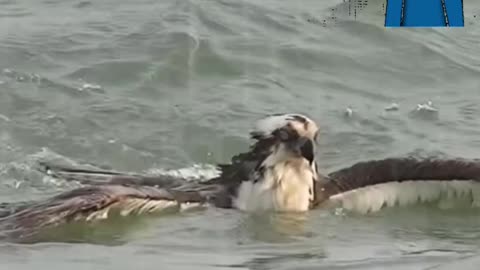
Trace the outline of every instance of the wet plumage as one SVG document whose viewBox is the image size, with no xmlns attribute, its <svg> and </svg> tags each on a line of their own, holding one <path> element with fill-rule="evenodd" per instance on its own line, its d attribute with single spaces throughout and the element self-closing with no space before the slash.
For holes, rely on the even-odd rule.
<svg viewBox="0 0 480 270">
<path fill-rule="evenodd" d="M 106 218 L 113 211 L 126 215 L 150 213 L 170 208 L 179 210 L 189 205 L 212 206 L 226 208 L 235 208 L 245 211 L 306 211 L 313 208 L 340 207 L 364 213 L 377 211 L 387 206 L 406 205 L 435 200 L 442 196 L 461 197 L 471 200 L 471 205 L 480 205 L 480 162 L 476 160 L 453 159 L 449 160 L 394 158 L 361 162 L 325 175 L 318 173 L 315 157 L 318 128 L 314 121 L 305 116 L 296 114 L 279 114 L 260 119 L 251 133 L 252 145 L 248 151 L 235 155 L 228 164 L 219 164 L 219 176 L 205 181 L 190 181 L 170 176 L 149 176 L 111 171 L 74 168 L 45 163 L 41 164 L 44 172 L 52 176 L 70 181 L 77 181 L 85 186 L 42 201 L 0 205 L 0 225 L 2 230 L 17 236 L 32 235 L 41 228 L 54 226 L 78 220 L 88 221 Z"/>
</svg>

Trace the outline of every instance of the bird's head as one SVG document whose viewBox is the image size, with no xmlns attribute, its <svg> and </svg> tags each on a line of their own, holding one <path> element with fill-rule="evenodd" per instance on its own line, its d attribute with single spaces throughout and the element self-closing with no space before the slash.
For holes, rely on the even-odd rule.
<svg viewBox="0 0 480 270">
<path fill-rule="evenodd" d="M 293 159 L 303 158 L 309 162 L 313 167 L 315 160 L 315 147 L 318 134 L 318 127 L 316 123 L 306 116 L 299 114 L 275 114 L 263 118 L 257 121 L 254 130 L 250 133 L 252 138 L 256 140 L 254 148 L 263 148 L 263 153 L 267 149 L 268 155 L 262 163 L 265 166 L 271 166 L 278 162 Z"/>
</svg>

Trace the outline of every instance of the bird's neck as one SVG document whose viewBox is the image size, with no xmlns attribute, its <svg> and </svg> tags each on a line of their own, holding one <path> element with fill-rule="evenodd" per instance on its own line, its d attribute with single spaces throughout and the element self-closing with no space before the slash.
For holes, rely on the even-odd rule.
<svg viewBox="0 0 480 270">
<path fill-rule="evenodd" d="M 295 157 L 279 161 L 273 165 L 261 167 L 256 181 L 244 181 L 239 187 L 235 203 L 236 207 L 246 211 L 266 210 L 285 211 L 307 211 L 313 198 L 313 183 L 316 176 L 315 170 L 307 160 Z"/>
</svg>

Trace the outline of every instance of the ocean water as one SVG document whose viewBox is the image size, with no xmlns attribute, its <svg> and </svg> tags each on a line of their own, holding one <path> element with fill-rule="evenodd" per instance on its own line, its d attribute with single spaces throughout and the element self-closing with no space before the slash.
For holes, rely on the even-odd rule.
<svg viewBox="0 0 480 270">
<path fill-rule="evenodd" d="M 210 0 L 152 1 L 101 0 L 0 0 L 0 202 L 8 202 L 44 198 L 72 188 L 72 184 L 46 177 L 36 170 L 36 161 L 47 159 L 75 163 L 91 163 L 124 171 L 152 173 L 167 171 L 192 177 L 215 176 L 214 163 L 228 161 L 229 157 L 248 148 L 248 132 L 255 120 L 268 113 L 287 112 L 306 113 L 318 122 L 321 129 L 319 160 L 321 169 L 326 172 L 364 160 L 406 155 L 478 158 L 480 154 L 480 1 L 465 1 L 465 29 L 384 29 L 384 1 L 307 0 L 297 1 Z M 0 243 L 0 269 L 51 269 L 62 266 L 71 269 L 332 269 L 474 269 L 480 262 L 480 222 L 478 209 L 442 209 L 430 206 L 417 206 L 403 209 L 388 209 L 375 214 L 363 216 L 317 210 L 304 215 L 247 215 L 234 210 L 211 209 L 157 217 L 109 221 L 105 224 L 52 232 L 52 241 L 29 245 Z"/>
</svg>

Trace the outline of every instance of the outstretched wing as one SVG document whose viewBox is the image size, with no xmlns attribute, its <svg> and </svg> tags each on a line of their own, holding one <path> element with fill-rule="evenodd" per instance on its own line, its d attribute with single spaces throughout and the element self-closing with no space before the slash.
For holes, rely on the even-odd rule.
<svg viewBox="0 0 480 270">
<path fill-rule="evenodd" d="M 330 173 L 328 176 L 335 184 L 339 192 L 345 192 L 350 190 L 372 185 L 390 182 L 419 181 L 431 180 L 436 181 L 463 180 L 480 180 L 480 161 L 476 160 L 469 160 L 457 159 L 445 160 L 425 159 L 421 160 L 413 158 L 391 158 L 389 159 L 370 161 L 358 163 L 348 168 L 346 168 Z"/>
<path fill-rule="evenodd" d="M 390 159 L 377 160 L 357 163 L 350 167 L 329 173 L 327 180 L 316 183 L 316 205 L 325 201 L 335 199 L 343 199 L 349 195 L 355 195 L 359 201 L 363 192 L 367 204 L 377 204 L 373 206 L 363 205 L 371 210 L 376 210 L 386 204 L 402 203 L 403 198 L 411 203 L 419 200 L 432 198 L 449 189 L 457 193 L 468 193 L 472 197 L 472 190 L 480 186 L 480 160 L 452 159 L 439 159 L 389 158 Z M 366 203 L 358 201 L 357 203 Z"/>
<path fill-rule="evenodd" d="M 214 196 L 218 191 L 218 187 L 214 186 L 175 190 L 163 189 L 145 186 L 103 185 L 98 185 L 79 188 L 59 195 L 41 202 L 31 203 L 13 214 L 0 218 L 0 228 L 3 233 L 17 240 L 31 236 L 43 228 L 51 227 L 74 221 L 90 221 L 107 218 L 111 214 L 116 213 L 122 216 L 155 212 L 171 208 L 179 209 L 192 203 L 203 204 L 208 201 L 210 196 Z"/>
<path fill-rule="evenodd" d="M 82 184 L 87 185 L 112 184 L 120 184 L 153 186 L 167 188 L 183 185 L 186 183 L 185 179 L 168 175 L 156 176 L 148 176 L 123 172 L 105 170 L 95 169 L 85 169 L 77 167 L 71 167 L 43 162 L 39 162 L 40 170 L 45 173 L 51 176 L 69 181 L 76 181 Z"/>
<path fill-rule="evenodd" d="M 72 167 L 44 162 L 39 162 L 41 171 L 51 176 L 71 181 L 76 181 L 82 184 L 88 185 L 111 184 L 126 184 L 152 186 L 169 188 L 183 185 L 187 182 L 184 179 L 168 175 L 156 176 L 148 176 L 116 171 L 86 168 Z M 275 142 L 275 138 L 265 138 L 257 133 L 253 132 L 249 135 L 256 141 L 247 152 L 238 154 L 232 157 L 229 164 L 218 164 L 217 166 L 220 171 L 220 175 L 212 179 L 207 179 L 206 184 L 222 184 L 233 188 L 243 181 L 252 180 L 253 174 L 264 160 L 271 154 L 271 147 Z"/>
</svg>

